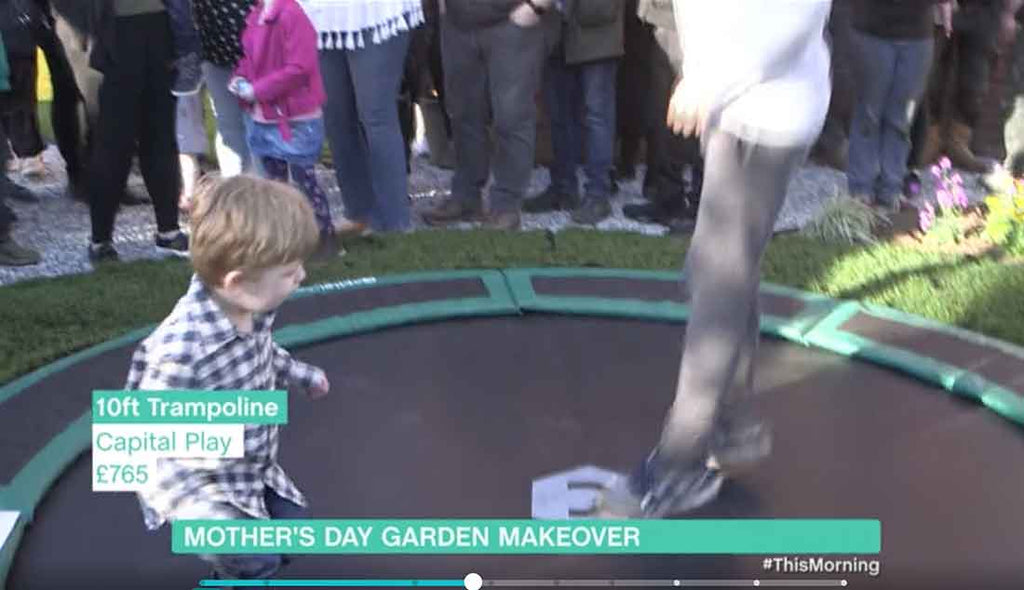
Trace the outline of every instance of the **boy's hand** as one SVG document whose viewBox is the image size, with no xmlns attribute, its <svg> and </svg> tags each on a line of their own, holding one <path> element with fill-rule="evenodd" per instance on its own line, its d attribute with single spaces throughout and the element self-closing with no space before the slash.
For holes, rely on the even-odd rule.
<svg viewBox="0 0 1024 590">
<path fill-rule="evenodd" d="M 314 382 L 309 391 L 310 398 L 315 400 L 325 397 L 330 392 L 330 384 L 328 379 L 322 371 L 318 377 Z"/>
</svg>

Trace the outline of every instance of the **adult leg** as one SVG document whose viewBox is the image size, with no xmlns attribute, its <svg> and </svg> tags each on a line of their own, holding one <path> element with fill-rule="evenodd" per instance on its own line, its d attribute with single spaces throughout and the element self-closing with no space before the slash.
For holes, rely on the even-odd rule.
<svg viewBox="0 0 1024 590">
<path fill-rule="evenodd" d="M 112 242 L 114 224 L 120 197 L 126 185 L 139 132 L 139 124 L 145 114 L 142 98 L 147 78 L 145 50 L 123 52 L 119 59 L 105 71 L 99 91 L 99 114 L 91 139 L 91 169 L 98 172 L 90 175 L 90 208 L 92 228 L 92 241 L 94 245 L 108 244 Z M 141 48 L 146 46 L 147 40 L 138 26 L 139 17 L 118 17 L 115 25 L 119 43 L 123 41 L 127 47 Z"/>
<path fill-rule="evenodd" d="M 612 191 L 610 174 L 612 170 L 616 131 L 616 79 L 618 60 L 613 59 L 581 65 L 579 69 L 582 102 L 584 107 L 583 124 L 586 149 L 585 168 L 586 176 L 584 201 L 580 210 L 574 213 L 573 219 L 580 223 L 596 223 L 611 214 L 610 198 Z"/>
<path fill-rule="evenodd" d="M 441 48 L 444 74 L 445 100 L 451 122 L 456 162 L 451 185 L 451 197 L 423 216 L 426 223 L 437 224 L 477 218 L 482 210 L 482 191 L 490 172 L 490 160 L 487 124 L 489 117 L 487 68 L 480 40 L 481 31 L 465 31 L 452 24 L 447 16 L 441 18 Z"/>
<path fill-rule="evenodd" d="M 325 130 L 335 169 L 335 173 L 345 208 L 345 218 L 362 225 L 369 225 L 374 210 L 375 196 L 370 176 L 369 164 L 362 130 L 357 109 L 354 83 L 349 63 L 352 52 L 344 49 L 328 49 L 320 52 L 320 68 L 328 99 L 324 109 Z"/>
<path fill-rule="evenodd" d="M 53 89 L 53 99 L 51 113 L 51 122 L 56 143 L 65 163 L 68 179 L 68 192 L 73 195 L 84 195 L 82 184 L 85 175 L 84 130 L 80 127 L 86 123 L 80 119 L 79 110 L 83 102 L 68 55 L 61 40 L 54 30 L 46 29 L 40 34 L 39 45 L 45 56 L 50 73 Z"/>
<path fill-rule="evenodd" d="M 974 35 L 963 34 L 957 39 L 959 60 L 956 79 L 954 83 L 954 102 L 948 138 L 949 156 L 955 166 L 971 172 L 980 173 L 989 172 L 991 164 L 975 155 L 971 146 L 975 129 L 981 120 L 983 104 L 989 86 L 991 70 L 991 61 L 994 56 L 991 40 Z"/>
<path fill-rule="evenodd" d="M 353 51 L 348 59 L 353 85 L 359 121 L 363 131 L 365 156 L 359 164 L 367 168 L 374 199 L 372 218 L 374 228 L 383 231 L 402 231 L 410 228 L 410 209 L 405 151 L 399 118 L 395 107 L 409 45 L 409 33 L 401 33 L 384 42 Z"/>
<path fill-rule="evenodd" d="M 887 98 L 891 92 L 895 67 L 896 53 L 893 43 L 876 37 L 855 31 L 851 36 L 856 65 L 859 92 L 855 105 L 850 134 L 850 145 L 847 175 L 850 195 L 871 202 L 875 200 L 881 168 L 880 154 L 881 150 L 881 124 Z"/>
<path fill-rule="evenodd" d="M 158 232 L 166 237 L 179 229 L 179 213 L 178 204 L 181 191 L 181 177 L 175 128 L 176 114 L 176 101 L 170 92 L 173 76 L 167 65 L 173 58 L 173 43 L 168 18 L 164 13 L 140 16 L 138 26 L 145 35 L 145 45 L 138 46 L 137 51 L 146 53 L 145 73 L 146 77 L 141 98 L 138 150 L 140 170 L 154 207 Z"/>
<path fill-rule="evenodd" d="M 490 206 L 492 219 L 502 228 L 519 227 L 518 215 L 525 190 L 529 183 L 534 167 L 537 111 L 535 97 L 539 88 L 546 48 L 543 23 L 525 29 L 509 22 L 489 28 L 482 32 L 491 105 L 497 142 L 494 165 L 494 181 L 490 191 Z"/>
<path fill-rule="evenodd" d="M 208 91 L 212 100 L 213 110 L 217 128 L 215 150 L 222 177 L 231 177 L 253 169 L 254 163 L 247 144 L 243 112 L 236 97 L 226 90 L 232 73 L 229 68 L 207 62 L 202 65 Z"/>
<path fill-rule="evenodd" d="M 907 160 L 911 148 L 910 139 L 911 125 L 924 93 L 933 52 L 933 43 L 931 39 L 902 42 L 898 45 L 891 87 L 882 113 L 881 132 L 881 174 L 878 187 L 879 200 L 888 205 L 897 205 L 902 196 L 904 179 L 907 169 Z"/>
<path fill-rule="evenodd" d="M 40 134 L 36 109 L 37 103 L 36 81 L 37 63 L 35 55 L 29 56 L 9 55 L 11 91 L 3 95 L 3 113 L 4 125 L 15 154 L 20 158 L 31 158 L 39 155 L 45 147 Z"/>
<path fill-rule="evenodd" d="M 579 192 L 577 172 L 581 156 L 580 93 L 581 95 L 579 68 L 566 67 L 562 50 L 556 49 L 547 61 L 543 76 L 543 92 L 550 121 L 553 160 L 549 167 L 550 183 L 546 190 L 523 204 L 523 211 L 538 212 L 560 209 L 576 209 L 579 201 Z"/>
</svg>

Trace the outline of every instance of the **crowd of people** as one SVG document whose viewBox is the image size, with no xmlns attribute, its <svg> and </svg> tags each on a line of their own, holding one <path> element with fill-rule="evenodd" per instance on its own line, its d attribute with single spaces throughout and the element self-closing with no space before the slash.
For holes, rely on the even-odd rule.
<svg viewBox="0 0 1024 590">
<path fill-rule="evenodd" d="M 222 177 L 246 172 L 296 183 L 313 203 L 327 251 L 344 232 L 407 231 L 413 226 L 408 190 L 412 103 L 429 97 L 441 104 L 440 134 L 455 149 L 450 197 L 422 215 L 429 226 L 474 220 L 489 228 L 518 229 L 522 213 L 569 210 L 575 223 L 595 224 L 613 214 L 609 200 L 621 179 L 634 177 L 639 163 L 647 164 L 642 186 L 646 203 L 625 206 L 626 217 L 692 231 L 702 192 L 705 159 L 697 139 L 675 136 L 663 122 L 671 94 L 681 75 L 683 57 L 678 30 L 686 21 L 668 0 L 379 0 L 0 0 L 0 31 L 10 67 L 11 90 L 0 94 L 4 157 L 27 178 L 46 174 L 35 94 L 38 49 L 45 55 L 53 86 L 52 129 L 67 167 L 69 197 L 89 203 L 92 231 L 88 252 L 94 262 L 117 260 L 113 236 L 118 206 L 145 202 L 127 191 L 127 178 L 136 158 L 156 217 L 156 246 L 176 254 L 188 253 L 188 237 L 178 224 L 200 171 L 197 158 L 208 150 L 203 102 L 208 95 L 216 122 L 215 155 Z M 828 32 L 836 93 L 811 157 L 847 172 L 850 196 L 888 208 L 898 207 L 916 181 L 915 170 L 944 154 L 965 171 L 986 172 L 993 163 L 973 151 L 972 134 L 992 100 L 992 72 L 1004 70 L 1017 32 L 1021 0 L 837 0 L 831 3 Z M 327 143 L 345 207 L 344 218 L 334 219 L 313 169 Z M 539 160 L 538 121 L 550 123 L 550 184 L 538 195 L 526 194 L 532 170 Z M 17 246 L 6 229 L 0 242 L 0 265 L 34 264 L 38 254 Z M 31 201 L 31 193 L 0 174 L 4 196 Z M 9 208 L 2 208 L 5 228 L 11 225 Z"/>
<path fill-rule="evenodd" d="M 851 196 L 887 209 L 900 206 L 915 166 L 945 152 L 962 168 L 984 173 L 993 165 L 974 154 L 971 139 L 999 66 L 1016 36 L 1020 0 L 638 0 L 444 0 L 436 4 L 412 0 L 3 0 L 18 15 L 0 30 L 26 25 L 48 58 L 55 86 L 53 127 L 69 170 L 69 192 L 89 202 L 93 233 L 89 253 L 96 262 L 118 257 L 110 238 L 133 158 L 136 154 L 157 218 L 156 244 L 173 252 L 191 251 L 196 273 L 185 296 L 132 359 L 130 389 L 269 389 L 289 381 L 321 397 L 331 390 L 323 371 L 294 360 L 269 337 L 274 310 L 304 278 L 303 260 L 317 248 L 336 251 L 335 236 L 343 232 L 404 232 L 412 226 L 407 184 L 409 131 L 403 128 L 402 94 L 430 86 L 443 106 L 455 151 L 451 195 L 423 216 L 430 225 L 473 220 L 488 228 L 517 229 L 523 211 L 568 210 L 579 224 L 594 224 L 608 216 L 616 181 L 636 169 L 646 144 L 645 204 L 629 208 L 625 214 L 693 229 L 684 270 L 690 310 L 674 402 L 651 452 L 603 492 L 596 514 L 605 518 L 657 518 L 695 509 L 715 497 L 728 474 L 765 458 L 772 446 L 770 430 L 753 408 L 761 261 L 793 176 L 810 154 L 847 171 Z M 277 428 L 246 426 L 246 455 L 237 461 L 164 462 L 153 487 L 140 494 L 147 527 L 187 518 L 282 518 L 300 513 L 306 499 L 277 462 Z M 205 85 L 214 106 L 220 179 L 190 202 L 182 190 L 183 120 L 194 120 L 194 108 L 180 108 Z M 251 579 L 272 576 L 284 563 L 278 556 L 207 556 L 218 577 Z M 551 121 L 551 183 L 539 196 L 525 194 L 537 156 L 538 104 L 545 106 Z M 334 220 L 312 169 L 327 142 L 345 203 L 345 219 Z M 178 226 L 179 209 L 191 208 L 192 242 Z M 14 74 L 31 66 L 11 50 Z M 14 80 L 14 93 L 32 94 L 31 84 Z"/>
</svg>

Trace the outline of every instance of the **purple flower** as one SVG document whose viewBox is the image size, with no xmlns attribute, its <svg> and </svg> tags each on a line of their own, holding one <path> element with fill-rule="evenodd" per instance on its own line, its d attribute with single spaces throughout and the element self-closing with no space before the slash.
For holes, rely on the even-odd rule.
<svg viewBox="0 0 1024 590">
<path fill-rule="evenodd" d="M 963 180 L 962 176 L 958 173 L 955 173 L 952 177 L 952 181 L 957 185 L 963 185 Z"/>
<path fill-rule="evenodd" d="M 954 201 L 957 206 L 961 208 L 965 208 L 969 205 L 967 195 L 964 189 L 960 186 L 956 186 L 953 190 L 953 195 Z"/>
<path fill-rule="evenodd" d="M 940 161 L 939 166 L 944 170 L 950 170 L 952 167 L 950 159 L 947 157 L 943 157 Z"/>
<path fill-rule="evenodd" d="M 943 188 L 936 191 L 936 198 L 940 207 L 944 209 L 952 207 L 954 203 L 953 197 L 949 191 Z"/>
<path fill-rule="evenodd" d="M 941 179 L 942 175 L 942 171 L 938 165 L 933 165 L 930 170 L 934 177 L 938 178 L 936 179 Z"/>
<path fill-rule="evenodd" d="M 934 209 L 931 203 L 926 203 L 923 208 L 919 212 L 919 227 L 923 232 L 927 232 L 932 226 L 935 220 L 935 214 Z"/>
</svg>

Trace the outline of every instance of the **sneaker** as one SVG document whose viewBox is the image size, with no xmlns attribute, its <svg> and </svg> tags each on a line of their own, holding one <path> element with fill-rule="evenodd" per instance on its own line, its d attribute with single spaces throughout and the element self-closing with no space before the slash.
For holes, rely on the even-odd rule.
<svg viewBox="0 0 1024 590">
<path fill-rule="evenodd" d="M 0 239 L 0 266 L 30 266 L 40 263 L 41 256 L 37 251 L 22 247 L 9 236 Z"/>
<path fill-rule="evenodd" d="M 771 454 L 772 446 L 772 436 L 769 427 L 763 423 L 759 423 L 743 428 L 733 428 L 731 432 L 713 435 L 711 446 L 712 449 L 706 465 L 711 469 L 719 470 L 725 474 L 731 476 L 747 470 L 760 462 Z"/>
<path fill-rule="evenodd" d="M 89 244 L 89 258 L 91 262 L 96 263 L 116 262 L 119 261 L 119 254 L 113 246 L 111 242 Z"/>
<path fill-rule="evenodd" d="M 571 217 L 575 223 L 589 225 L 594 225 L 607 218 L 612 214 L 612 208 L 608 200 L 603 198 L 586 198 L 581 206 L 572 212 Z"/>
<path fill-rule="evenodd" d="M 187 235 L 178 230 L 173 237 L 164 237 L 157 233 L 155 239 L 156 247 L 177 256 L 184 257 L 189 257 L 189 240 Z"/>
<path fill-rule="evenodd" d="M 177 75 L 173 86 L 171 92 L 174 96 L 180 97 L 193 95 L 199 92 L 202 84 L 203 76 L 201 68 L 201 59 L 198 53 L 190 53 L 178 59 L 176 63 Z"/>
<path fill-rule="evenodd" d="M 522 206 L 522 210 L 527 213 L 539 213 L 560 210 L 571 210 L 576 209 L 579 205 L 579 197 L 558 191 L 552 186 L 549 187 L 536 196 L 525 201 Z"/>
<path fill-rule="evenodd" d="M 353 220 L 343 217 L 334 224 L 334 232 L 340 236 L 362 236 L 370 233 L 370 229 L 367 223 Z"/>
<path fill-rule="evenodd" d="M 604 490 L 596 506 L 595 518 L 615 519 L 661 518 L 697 509 L 709 503 L 717 497 L 724 480 L 720 472 L 701 464 L 668 467 L 658 465 L 655 451 L 631 475 L 618 477 Z"/>
</svg>

